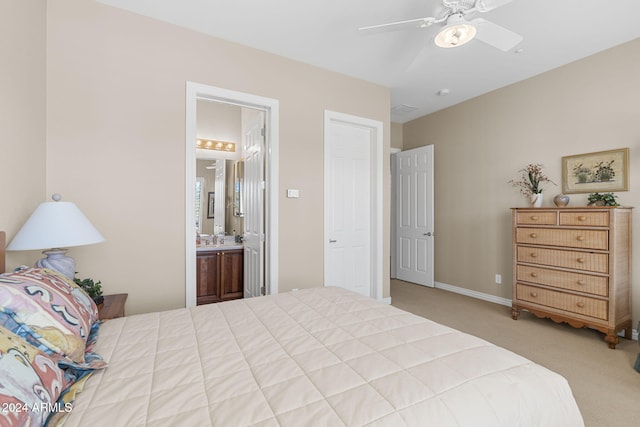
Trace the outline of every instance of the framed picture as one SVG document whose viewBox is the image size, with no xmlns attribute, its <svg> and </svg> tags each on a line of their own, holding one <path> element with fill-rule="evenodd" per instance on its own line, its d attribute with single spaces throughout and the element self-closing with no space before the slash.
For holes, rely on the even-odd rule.
<svg viewBox="0 0 640 427">
<path fill-rule="evenodd" d="M 208 205 L 207 218 L 209 219 L 214 218 L 215 197 L 215 192 L 208 192 Z"/>
<path fill-rule="evenodd" d="M 619 149 L 562 157 L 562 171 L 563 181 L 562 190 L 564 194 L 581 193 L 628 191 L 628 148 Z"/>
</svg>

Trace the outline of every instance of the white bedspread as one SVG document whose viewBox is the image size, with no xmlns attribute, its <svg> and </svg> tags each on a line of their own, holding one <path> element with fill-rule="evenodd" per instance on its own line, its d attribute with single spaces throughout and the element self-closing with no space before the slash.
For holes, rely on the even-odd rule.
<svg viewBox="0 0 640 427">
<path fill-rule="evenodd" d="M 101 328 L 96 349 L 111 365 L 89 379 L 65 425 L 70 426 L 278 426 L 354 426 L 369 425 L 392 426 L 582 426 L 583 422 L 566 379 L 511 352 L 474 337 L 340 288 L 316 288 L 283 294 L 109 320 Z"/>
</svg>

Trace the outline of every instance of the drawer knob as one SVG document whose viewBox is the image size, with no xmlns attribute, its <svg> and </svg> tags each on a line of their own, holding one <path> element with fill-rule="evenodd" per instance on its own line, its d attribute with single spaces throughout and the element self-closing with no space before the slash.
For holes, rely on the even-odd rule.
<svg viewBox="0 0 640 427">
<path fill-rule="evenodd" d="M 534 216 L 536 215 L 530 217 L 530 219 L 534 221 L 537 221 L 538 220 L 538 216 Z"/>
<path fill-rule="evenodd" d="M 586 220 L 586 216 L 579 216 L 578 219 L 580 221 L 584 221 Z"/>
<path fill-rule="evenodd" d="M 577 280 L 577 284 L 581 286 L 585 285 L 585 281 L 583 280 Z"/>
<path fill-rule="evenodd" d="M 578 235 L 577 240 L 582 242 L 583 240 L 584 242 L 585 238 L 584 236 L 579 236 Z"/>
<path fill-rule="evenodd" d="M 582 308 L 584 308 L 585 304 L 582 302 L 577 302 L 577 307 Z"/>
<path fill-rule="evenodd" d="M 531 272 L 531 277 L 535 277 L 534 278 L 538 276 L 538 274 L 534 272 Z"/>
<path fill-rule="evenodd" d="M 530 296 L 535 298 L 537 297 L 537 293 L 535 292 L 530 292 Z"/>
<path fill-rule="evenodd" d="M 538 256 L 537 253 L 532 253 L 531 252 L 530 257 L 535 258 Z"/>
<path fill-rule="evenodd" d="M 577 261 L 579 263 L 584 263 L 585 261 L 585 259 L 583 258 L 578 258 Z"/>
<path fill-rule="evenodd" d="M 531 233 L 530 236 L 532 238 L 537 238 L 537 234 L 535 233 Z"/>
</svg>

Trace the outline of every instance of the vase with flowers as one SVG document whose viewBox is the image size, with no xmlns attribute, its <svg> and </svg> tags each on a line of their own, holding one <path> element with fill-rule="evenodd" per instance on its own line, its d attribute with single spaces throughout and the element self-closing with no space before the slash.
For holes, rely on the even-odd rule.
<svg viewBox="0 0 640 427">
<path fill-rule="evenodd" d="M 543 192 L 542 183 L 549 183 L 556 185 L 543 171 L 543 166 L 540 164 L 530 164 L 525 168 L 520 170 L 521 174 L 520 179 L 516 180 L 511 180 L 508 182 L 521 191 L 519 192 L 529 199 L 532 207 L 539 207 L 542 205 L 543 197 Z"/>
</svg>

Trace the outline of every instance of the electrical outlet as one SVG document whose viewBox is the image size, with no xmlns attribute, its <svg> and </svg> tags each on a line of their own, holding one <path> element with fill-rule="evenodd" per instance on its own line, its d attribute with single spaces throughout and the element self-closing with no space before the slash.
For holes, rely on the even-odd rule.
<svg viewBox="0 0 640 427">
<path fill-rule="evenodd" d="M 502 278 L 501 274 L 496 274 L 495 277 L 495 283 L 498 284 L 502 284 Z"/>
</svg>

